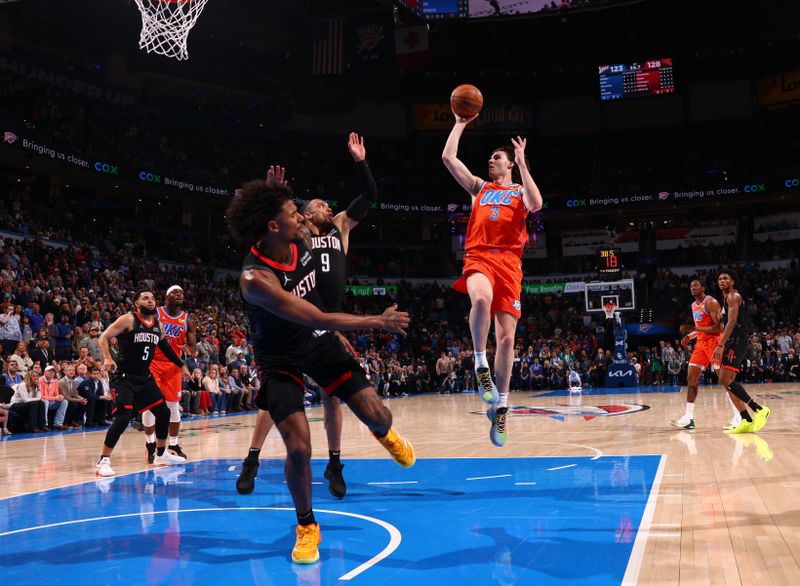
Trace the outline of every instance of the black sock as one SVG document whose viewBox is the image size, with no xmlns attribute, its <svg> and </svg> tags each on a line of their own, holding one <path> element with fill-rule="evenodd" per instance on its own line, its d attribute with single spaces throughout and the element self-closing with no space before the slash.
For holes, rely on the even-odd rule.
<svg viewBox="0 0 800 586">
<path fill-rule="evenodd" d="M 98 461 L 98 465 L 100 461 L 104 458 L 109 457 L 110 459 L 110 456 L 107 456 L 101 455 Z"/>
<path fill-rule="evenodd" d="M 750 415 L 746 409 L 740 412 L 742 419 L 747 421 L 752 423 L 752 419 Z"/>
<path fill-rule="evenodd" d="M 313 510 L 309 510 L 306 514 L 297 514 L 298 524 L 306 526 L 311 525 L 316 523 L 314 515 Z"/>
<path fill-rule="evenodd" d="M 166 446 L 161 446 L 163 447 L 158 447 L 156 448 L 156 452 L 158 456 L 163 456 L 166 448 Z"/>
<path fill-rule="evenodd" d="M 334 452 L 329 450 L 329 459 L 330 463 L 337 464 L 341 463 L 340 462 L 340 451 L 338 451 Z"/>
<path fill-rule="evenodd" d="M 250 448 L 248 452 L 247 459 L 252 460 L 258 460 L 260 455 L 260 448 Z"/>
</svg>

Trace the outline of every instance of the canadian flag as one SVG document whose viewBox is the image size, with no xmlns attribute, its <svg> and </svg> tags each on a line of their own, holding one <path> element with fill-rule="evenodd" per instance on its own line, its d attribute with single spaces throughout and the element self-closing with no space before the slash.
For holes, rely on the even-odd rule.
<svg viewBox="0 0 800 586">
<path fill-rule="evenodd" d="M 428 29 L 426 24 L 417 24 L 410 26 L 404 26 L 395 28 L 396 63 L 399 69 L 412 69 L 427 66 L 430 62 L 428 39 Z"/>
</svg>

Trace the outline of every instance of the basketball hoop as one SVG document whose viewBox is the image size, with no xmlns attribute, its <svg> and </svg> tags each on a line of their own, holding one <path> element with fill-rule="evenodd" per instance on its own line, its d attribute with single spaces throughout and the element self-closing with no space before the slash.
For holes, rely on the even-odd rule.
<svg viewBox="0 0 800 586">
<path fill-rule="evenodd" d="M 190 31 L 197 21 L 208 0 L 135 0 L 142 16 L 142 29 L 138 48 L 154 53 L 180 60 L 188 60 L 187 40 Z"/>
<path fill-rule="evenodd" d="M 607 319 L 611 319 L 614 317 L 614 313 L 617 308 L 616 304 L 612 302 L 603 305 L 603 310 L 605 314 Z"/>
</svg>

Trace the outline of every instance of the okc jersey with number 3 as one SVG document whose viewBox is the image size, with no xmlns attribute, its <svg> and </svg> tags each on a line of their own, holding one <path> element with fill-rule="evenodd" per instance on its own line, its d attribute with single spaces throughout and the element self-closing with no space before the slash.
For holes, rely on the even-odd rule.
<svg viewBox="0 0 800 586">
<path fill-rule="evenodd" d="M 522 185 L 518 184 L 501 185 L 497 183 L 485 181 L 474 200 L 466 235 L 465 251 L 495 249 L 515 252 L 520 255 L 527 242 L 526 218 L 529 212 L 522 201 Z"/>
</svg>

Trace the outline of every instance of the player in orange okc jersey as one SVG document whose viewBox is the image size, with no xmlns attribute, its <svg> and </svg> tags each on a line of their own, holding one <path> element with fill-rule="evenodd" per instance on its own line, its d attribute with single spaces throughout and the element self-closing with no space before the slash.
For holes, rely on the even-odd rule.
<svg viewBox="0 0 800 586">
<path fill-rule="evenodd" d="M 156 350 L 150 369 L 155 381 L 165 398 L 166 403 L 170 411 L 168 450 L 181 457 L 187 458 L 179 444 L 179 434 L 181 421 L 179 405 L 182 382 L 182 371 L 168 360 L 160 350 Z M 194 348 L 196 344 L 196 327 L 188 312 L 183 310 L 184 294 L 183 289 L 176 284 L 167 289 L 165 305 L 157 309 L 159 323 L 163 324 L 165 335 L 175 353 L 180 356 L 184 347 Z M 142 414 L 146 442 L 147 462 L 153 464 L 155 451 L 155 419 L 148 411 Z"/>
<path fill-rule="evenodd" d="M 474 346 L 476 375 L 482 399 L 491 405 L 486 414 L 491 419 L 490 438 L 494 446 L 503 446 L 506 439 L 507 398 L 513 362 L 513 346 L 517 323 L 521 313 L 522 252 L 527 240 L 525 221 L 528 213 L 538 211 L 543 205 L 542 196 L 529 171 L 525 154 L 526 140 L 519 137 L 512 139 L 512 146 L 504 146 L 493 151 L 488 162 L 488 182 L 476 176 L 457 158 L 459 140 L 466 126 L 478 116 L 463 118 L 455 114 L 455 124 L 446 143 L 442 156 L 444 164 L 456 180 L 471 195 L 472 209 L 467 231 L 462 277 L 454 286 L 455 290 L 469 294 L 471 304 L 469 322 Z M 494 319 L 496 346 L 495 360 L 496 386 L 493 381 L 486 356 L 486 346 L 492 319 Z"/>
<path fill-rule="evenodd" d="M 691 430 L 695 429 L 694 414 L 694 406 L 698 392 L 699 379 L 703 371 L 712 363 L 718 369 L 719 363 L 714 364 L 712 359 L 714 351 L 722 332 L 721 319 L 721 308 L 719 302 L 705 293 L 705 287 L 699 280 L 695 279 L 690 283 L 690 291 L 695 300 L 691 306 L 694 325 L 684 324 L 680 326 L 680 332 L 686 336 L 681 342 L 686 346 L 691 339 L 696 339 L 696 344 L 689 361 L 687 377 L 687 400 L 685 414 L 681 417 L 671 421 L 671 425 L 684 429 Z"/>
</svg>

